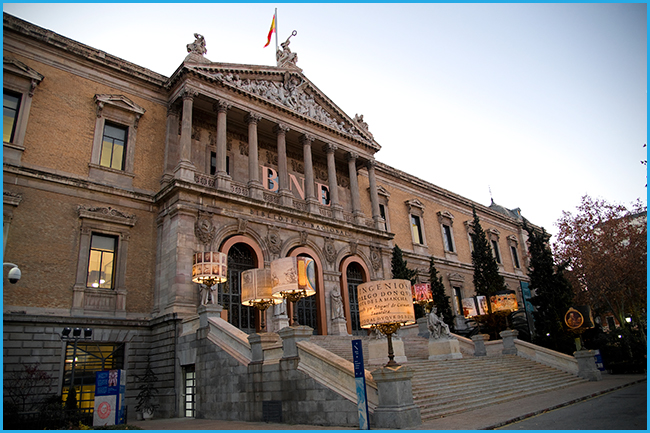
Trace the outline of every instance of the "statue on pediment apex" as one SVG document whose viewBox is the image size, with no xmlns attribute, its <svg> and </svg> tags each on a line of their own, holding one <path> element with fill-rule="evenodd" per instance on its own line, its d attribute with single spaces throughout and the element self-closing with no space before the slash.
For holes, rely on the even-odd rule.
<svg viewBox="0 0 650 433">
<path fill-rule="evenodd" d="M 278 49 L 276 53 L 277 66 L 282 67 L 291 64 L 296 65 L 297 61 L 297 53 L 292 53 L 289 47 L 291 37 L 297 35 L 297 31 L 294 30 L 285 42 L 281 43 L 282 50 Z"/>
<path fill-rule="evenodd" d="M 193 53 L 201 55 L 205 55 L 207 52 L 205 40 L 203 36 L 197 33 L 194 34 L 195 40 L 192 44 L 187 44 L 187 49 L 188 53 Z"/>
</svg>

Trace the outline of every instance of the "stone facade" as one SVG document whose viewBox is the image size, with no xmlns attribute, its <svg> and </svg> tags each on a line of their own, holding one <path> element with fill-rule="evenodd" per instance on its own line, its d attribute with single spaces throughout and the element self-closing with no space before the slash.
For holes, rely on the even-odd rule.
<svg viewBox="0 0 650 433">
<path fill-rule="evenodd" d="M 192 281 L 192 256 L 199 251 L 221 251 L 232 259 L 230 279 L 221 289 L 226 317 L 247 332 L 260 331 L 261 314 L 240 308 L 237 296 L 239 274 L 244 268 L 267 267 L 277 258 L 308 254 L 316 263 L 316 296 L 300 305 L 299 312 L 318 335 L 353 333 L 354 304 L 350 289 L 360 282 L 391 278 L 391 249 L 398 244 L 421 282 L 427 281 L 428 259 L 433 255 L 452 300 L 458 288 L 462 297 L 473 295 L 469 234 L 472 206 L 476 207 L 484 227 L 498 242 L 502 259 L 501 270 L 508 285 L 520 295 L 519 282 L 525 280 L 526 241 L 521 219 L 473 202 L 374 160 L 379 148 L 362 116 L 343 113 L 295 65 L 254 67 L 211 62 L 200 53 L 193 52 L 169 78 L 5 14 L 3 46 L 6 91 L 22 100 L 13 139 L 4 143 L 4 259 L 20 266 L 23 277 L 16 285 L 4 284 L 4 373 L 37 362 L 58 381 L 58 393 L 64 388 L 65 344 L 59 336 L 63 327 L 93 327 L 95 341 L 124 345 L 123 367 L 127 372 L 127 405 L 135 407 L 136 375 L 142 374 L 148 355 L 159 380 L 159 416 L 183 416 L 185 372 L 196 371 L 196 416 L 259 420 L 264 402 L 281 400 L 284 422 L 355 425 L 357 406 L 339 400 L 330 390 L 290 366 L 290 359 L 271 366 L 244 365 L 208 341 L 205 328 L 190 328 L 199 311 L 199 289 Z M 89 286 L 89 255 L 94 234 L 115 238 L 114 278 L 110 289 Z M 126 140 L 121 168 L 107 167 L 103 157 L 106 125 L 124 129 Z M 281 305 L 266 311 L 266 329 L 275 333 L 287 325 L 292 306 Z M 332 293 L 339 291 L 345 317 L 332 317 Z M 414 240 L 410 216 L 419 217 L 423 241 Z M 445 226 L 451 227 L 452 248 L 445 248 Z M 510 248 L 514 244 L 521 266 L 515 267 Z M 456 304 L 458 324 L 465 323 Z M 265 387 L 262 400 L 256 387 Z"/>
</svg>

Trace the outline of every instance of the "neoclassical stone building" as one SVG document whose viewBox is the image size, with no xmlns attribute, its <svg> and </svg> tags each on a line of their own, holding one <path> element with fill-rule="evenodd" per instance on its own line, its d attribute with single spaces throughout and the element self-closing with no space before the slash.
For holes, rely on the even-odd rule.
<svg viewBox="0 0 650 433">
<path fill-rule="evenodd" d="M 57 379 L 58 392 L 65 392 L 70 382 L 71 343 L 60 338 L 63 327 L 93 328 L 93 339 L 77 342 L 84 355 L 81 400 L 92 406 L 93 372 L 103 368 L 124 368 L 129 376 L 126 404 L 132 405 L 137 391 L 132 375 L 142 373 L 147 354 L 158 371 L 162 416 L 215 416 L 215 407 L 241 419 L 255 419 L 252 408 L 233 412 L 231 400 L 209 401 L 211 365 L 203 356 L 226 357 L 203 332 L 204 324 L 197 322 L 200 301 L 198 284 L 192 282 L 192 256 L 199 251 L 218 251 L 228 254 L 228 281 L 219 288 L 218 302 L 224 309 L 222 316 L 235 328 L 249 334 L 260 330 L 261 313 L 240 303 L 240 273 L 249 268 L 268 267 L 275 258 L 309 255 L 317 265 L 316 294 L 297 303 L 299 322 L 320 335 L 366 334 L 359 329 L 355 287 L 362 282 L 391 278 L 391 249 L 399 244 L 411 268 L 419 269 L 419 280 L 426 283 L 429 257 L 433 256 L 452 300 L 458 329 L 465 325 L 460 299 L 473 296 L 470 238 L 473 205 L 489 236 L 506 283 L 521 297 L 521 284 L 526 282 L 526 240 L 519 211 L 478 204 L 375 160 L 380 149 L 362 116 L 345 114 L 307 78 L 288 51 L 279 51 L 277 66 L 244 65 L 212 62 L 205 57 L 205 40 L 199 35 L 186 47 L 189 54 L 169 78 L 8 15 L 4 14 L 3 63 L 4 67 L 3 220 L 4 261 L 18 264 L 23 276 L 17 284 L 3 284 L 4 372 L 26 363 L 37 363 Z M 265 329 L 274 333 L 288 326 L 292 308 L 283 303 L 267 311 Z M 333 317 L 332 298 L 341 296 L 345 319 Z M 230 374 L 247 376 L 247 370 L 230 370 Z"/>
</svg>

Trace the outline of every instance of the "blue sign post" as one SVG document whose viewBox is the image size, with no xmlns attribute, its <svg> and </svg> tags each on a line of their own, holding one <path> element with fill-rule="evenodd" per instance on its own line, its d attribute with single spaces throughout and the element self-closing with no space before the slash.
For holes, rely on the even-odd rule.
<svg viewBox="0 0 650 433">
<path fill-rule="evenodd" d="M 361 430 L 369 430 L 369 415 L 367 399 L 365 376 L 365 371 L 363 359 L 362 340 L 352 340 L 353 361 L 358 405 L 359 422 Z"/>
<path fill-rule="evenodd" d="M 126 380 L 125 370 L 107 370 L 96 372 L 95 397 L 93 420 L 93 426 L 109 426 L 125 423 L 124 399 Z"/>
</svg>

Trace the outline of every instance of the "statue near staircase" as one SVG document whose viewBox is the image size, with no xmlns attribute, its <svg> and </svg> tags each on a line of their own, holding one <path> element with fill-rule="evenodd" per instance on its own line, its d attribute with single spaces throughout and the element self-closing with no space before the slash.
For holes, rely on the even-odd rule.
<svg viewBox="0 0 650 433">
<path fill-rule="evenodd" d="M 437 314 L 437 309 L 434 305 L 431 311 L 428 316 L 427 322 L 430 333 L 430 339 L 447 339 L 451 338 L 451 334 L 448 325 L 444 322 L 444 318 L 441 313 L 439 317 Z"/>
</svg>

